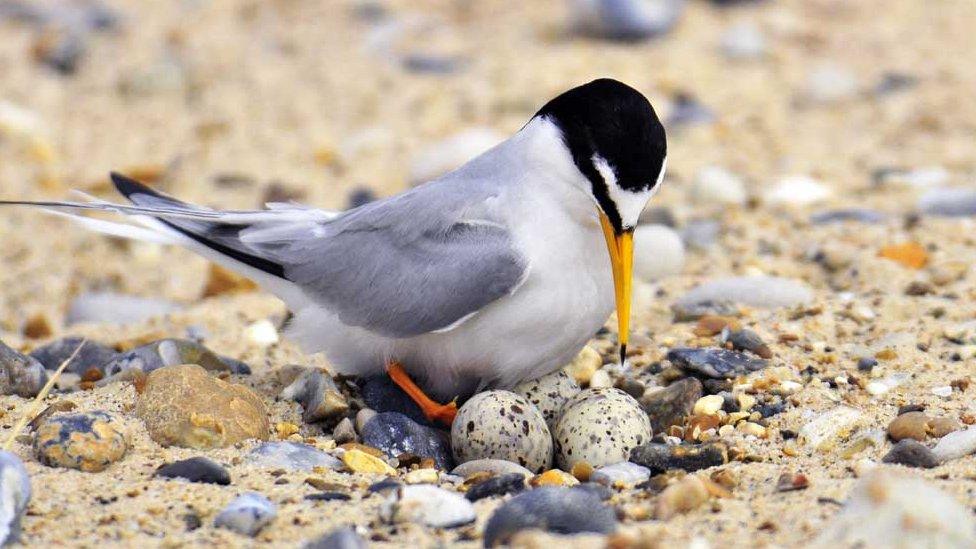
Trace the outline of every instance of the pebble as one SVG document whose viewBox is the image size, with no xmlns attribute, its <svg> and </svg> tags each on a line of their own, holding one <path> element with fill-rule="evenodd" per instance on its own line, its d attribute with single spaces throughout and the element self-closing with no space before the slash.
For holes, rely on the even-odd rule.
<svg viewBox="0 0 976 549">
<path fill-rule="evenodd" d="M 802 207 L 822 202 L 833 196 L 833 191 L 828 187 L 808 176 L 787 176 L 780 180 L 767 191 L 764 196 L 765 202 L 772 205 Z"/>
<path fill-rule="evenodd" d="M 226 528 L 243 535 L 253 537 L 263 528 L 269 524 L 275 519 L 277 512 L 273 503 L 261 494 L 250 492 L 242 495 L 235 499 L 216 516 L 214 526 L 220 528 Z"/>
<path fill-rule="evenodd" d="M 906 439 L 913 439 L 917 441 L 925 441 L 928 437 L 928 433 L 930 418 L 923 412 L 916 411 L 902 414 L 897 416 L 889 425 L 887 430 L 889 438 L 893 441 L 897 442 Z"/>
<path fill-rule="evenodd" d="M 179 310 L 180 306 L 172 302 L 159 299 L 139 297 L 108 292 L 93 292 L 81 294 L 73 299 L 69 305 L 65 318 L 65 324 L 70 325 L 82 323 L 108 323 L 125 325 L 139 323 L 151 318 L 163 316 Z"/>
<path fill-rule="evenodd" d="M 465 64 L 465 59 L 460 57 L 447 55 L 436 55 L 420 53 L 413 53 L 405 56 L 402 60 L 402 65 L 406 71 L 419 74 L 427 74 L 446 75 L 454 73 L 460 70 Z"/>
<path fill-rule="evenodd" d="M 51 467 L 62 467 L 75 469 L 87 472 L 100 472 L 124 456 L 128 448 L 128 444 L 123 426 L 120 420 L 113 415 L 102 411 L 93 411 L 84 413 L 54 415 L 45 419 L 36 429 L 34 443 L 34 450 L 40 462 Z"/>
<path fill-rule="evenodd" d="M 732 345 L 733 349 L 739 351 L 748 351 L 764 359 L 771 359 L 773 355 L 771 350 L 757 333 L 748 329 L 742 329 L 723 333 L 723 339 Z"/>
<path fill-rule="evenodd" d="M 685 514 L 697 508 L 707 501 L 709 497 L 709 492 L 704 482 L 695 475 L 688 475 L 667 487 L 658 497 L 655 510 L 655 517 L 660 520 L 667 520 L 679 514 Z"/>
<path fill-rule="evenodd" d="M 422 457 L 432 458 L 439 468 L 449 470 L 453 465 L 450 437 L 445 431 L 418 424 L 405 415 L 394 412 L 386 412 L 374 415 L 364 426 L 361 432 L 362 443 L 382 450 L 388 457 L 396 457 L 407 452 Z"/>
<path fill-rule="evenodd" d="M 245 328 L 244 333 L 245 338 L 253 344 L 261 348 L 266 348 L 276 344 L 280 341 L 280 337 L 274 324 L 269 319 L 261 319 L 251 324 Z"/>
<path fill-rule="evenodd" d="M 226 382 L 211 376 L 199 365 L 165 366 L 151 372 L 136 399 L 136 415 L 143 420 L 152 439 L 163 446 L 173 445 L 201 449 L 225 447 L 252 438 L 267 440 L 271 428 L 262 399 L 245 386 Z"/>
<path fill-rule="evenodd" d="M 308 368 L 296 380 L 282 390 L 280 397 L 298 402 L 304 407 L 303 420 L 308 423 L 313 423 L 330 419 L 343 415 L 349 410 L 349 404 L 346 399 L 327 372 L 317 368 Z"/>
<path fill-rule="evenodd" d="M 844 67 L 831 64 L 823 64 L 813 69 L 807 76 L 804 93 L 804 98 L 816 104 L 835 104 L 852 98 L 858 92 L 858 83 L 854 74 Z"/>
<path fill-rule="evenodd" d="M 696 173 L 691 189 L 691 197 L 699 203 L 708 204 L 743 205 L 748 198 L 746 190 L 741 178 L 726 169 L 716 166 L 706 166 Z"/>
<path fill-rule="evenodd" d="M 781 474 L 776 484 L 776 492 L 786 492 L 803 490 L 809 487 L 810 483 L 808 478 L 802 473 L 796 473 L 789 472 Z"/>
<path fill-rule="evenodd" d="M 339 422 L 333 430 L 333 438 L 338 445 L 350 442 L 358 442 L 359 438 L 353 422 L 350 418 L 346 417 Z"/>
<path fill-rule="evenodd" d="M 484 530 L 484 547 L 492 547 L 508 544 L 516 533 L 528 529 L 540 529 L 550 532 L 564 535 L 589 532 L 607 535 L 614 532 L 617 526 L 615 513 L 613 509 L 602 502 L 600 497 L 592 491 L 574 488 L 556 487 L 542 487 L 517 495 L 498 508 L 489 519 Z"/>
<path fill-rule="evenodd" d="M 462 477 L 468 477 L 474 474 L 482 472 L 497 476 L 515 473 L 521 474 L 525 477 L 532 477 L 533 473 L 519 464 L 508 461 L 496 459 L 477 459 L 460 464 L 451 471 L 451 474 Z"/>
<path fill-rule="evenodd" d="M 347 469 L 355 473 L 395 475 L 397 471 L 381 459 L 362 450 L 354 448 L 346 450 L 342 455 L 342 461 Z"/>
<path fill-rule="evenodd" d="M 695 97 L 691 94 L 686 92 L 678 92 L 673 97 L 670 111 L 665 122 L 665 127 L 675 127 L 705 124 L 710 124 L 714 122 L 716 118 L 715 113 L 710 109 L 704 105 Z"/>
<path fill-rule="evenodd" d="M 879 82 L 874 86 L 873 93 L 878 96 L 883 96 L 905 90 L 911 89 L 917 85 L 919 79 L 914 75 L 890 71 L 886 71 L 882 76 Z"/>
<path fill-rule="evenodd" d="M 937 386 L 932 388 L 931 391 L 934 395 L 945 398 L 952 396 L 952 387 L 948 385 L 944 386 Z"/>
<path fill-rule="evenodd" d="M 811 215 L 810 220 L 811 224 L 820 225 L 845 222 L 858 222 L 868 224 L 877 224 L 882 223 L 887 220 L 887 216 L 883 213 L 873 210 L 861 208 L 847 208 L 845 209 L 836 209 L 817 212 Z"/>
<path fill-rule="evenodd" d="M 256 446 L 247 454 L 246 461 L 258 467 L 272 469 L 284 469 L 294 471 L 309 471 L 317 467 L 322 467 L 332 469 L 340 469 L 343 465 L 340 460 L 307 444 L 288 441 L 265 442 Z"/>
<path fill-rule="evenodd" d="M 547 470 L 552 461 L 552 437 L 541 412 L 522 397 L 507 391 L 493 390 L 476 394 L 460 408 L 451 429 L 451 445 L 455 459 L 460 463 L 472 460 L 486 458 L 501 459 L 518 463 L 533 471 Z"/>
<path fill-rule="evenodd" d="M 677 23 L 684 9 L 684 0 L 570 0 L 573 23 L 576 31 L 586 36 L 623 41 L 640 41 L 667 33 Z"/>
<path fill-rule="evenodd" d="M 702 385 L 700 381 L 692 377 L 676 380 L 665 388 L 650 392 L 646 392 L 639 400 L 642 407 L 647 414 L 654 433 L 666 432 L 669 426 L 682 424 L 685 416 L 691 413 L 695 402 L 702 396 Z"/>
<path fill-rule="evenodd" d="M 721 34 L 720 43 L 721 50 L 728 60 L 753 60 L 761 58 L 766 54 L 767 47 L 765 38 L 760 29 L 751 23 L 739 23 L 729 28 Z"/>
<path fill-rule="evenodd" d="M 935 438 L 941 438 L 953 432 L 963 429 L 963 425 L 957 420 L 953 418 L 937 417 L 930 420 L 928 424 L 928 434 Z"/>
<path fill-rule="evenodd" d="M 884 168 L 877 170 L 874 175 L 874 182 L 879 185 L 897 185 L 920 189 L 935 187 L 943 184 L 949 180 L 950 174 L 947 169 L 941 166 L 928 166 L 914 169 Z"/>
<path fill-rule="evenodd" d="M 580 391 L 580 386 L 564 369 L 544 376 L 537 379 L 522 382 L 513 389 L 514 393 L 521 396 L 538 409 L 542 414 L 550 431 L 554 428 L 558 415 L 566 401 Z"/>
<path fill-rule="evenodd" d="M 739 316 L 741 313 L 739 309 L 732 301 L 726 300 L 721 300 L 704 299 L 696 301 L 686 300 L 682 299 L 671 306 L 675 322 L 680 322 L 695 321 L 707 316 L 715 316 L 730 317 Z"/>
<path fill-rule="evenodd" d="M 459 167 L 503 141 L 507 137 L 494 130 L 487 128 L 470 128 L 426 147 L 416 154 L 410 165 L 409 176 L 411 182 L 416 185 L 436 179 Z"/>
<path fill-rule="evenodd" d="M 682 238 L 688 248 L 699 250 L 707 250 L 717 241 L 722 229 L 721 224 L 717 221 L 709 219 L 695 219 L 687 222 L 681 231 Z"/>
<path fill-rule="evenodd" d="M 601 369 L 596 371 L 590 379 L 589 388 L 605 388 L 613 386 L 613 382 L 608 371 L 603 369 Z"/>
<path fill-rule="evenodd" d="M 475 522 L 476 514 L 472 503 L 459 494 L 431 485 L 412 485 L 402 487 L 392 492 L 380 511 L 381 517 L 386 521 L 393 524 L 405 522 L 419 523 L 434 528 L 453 528 Z"/>
<path fill-rule="evenodd" d="M 567 402 L 553 434 L 557 463 L 564 470 L 570 470 L 577 461 L 585 461 L 594 467 L 598 467 L 626 461 L 632 449 L 650 440 L 652 435 L 649 418 L 634 398 L 619 389 L 611 388 L 583 390 Z"/>
<path fill-rule="evenodd" d="M 493 477 L 471 486 L 465 494 L 466 499 L 472 502 L 489 497 L 505 495 L 522 492 L 526 486 L 526 477 L 520 473 L 510 473 Z"/>
<path fill-rule="evenodd" d="M 8 451 L 0 450 L 0 547 L 20 541 L 21 521 L 31 498 L 31 487 L 30 478 L 20 458 Z"/>
<path fill-rule="evenodd" d="M 932 450 L 932 453 L 941 461 L 947 461 L 957 459 L 976 453 L 976 427 L 969 427 L 971 428 L 950 433 L 944 436 L 940 439 Z"/>
<path fill-rule="evenodd" d="M 578 354 L 569 365 L 565 366 L 564 369 L 576 382 L 579 386 L 588 386 L 594 373 L 601 368 L 603 364 L 603 360 L 599 352 L 588 346 L 584 346 L 582 350 Z"/>
<path fill-rule="evenodd" d="M 395 412 L 405 415 L 415 422 L 427 426 L 438 427 L 433 423 L 428 421 L 417 404 L 385 375 L 368 378 L 361 386 L 361 396 L 368 407 L 375 412 Z"/>
<path fill-rule="evenodd" d="M 637 278 L 646 282 L 652 282 L 680 273 L 685 263 L 685 247 L 681 236 L 673 229 L 664 225 L 649 224 L 638 227 L 634 235 L 634 274 Z"/>
<path fill-rule="evenodd" d="M 693 407 L 693 413 L 696 415 L 713 415 L 723 408 L 724 401 L 724 397 L 720 395 L 708 395 L 700 398 L 696 401 Z"/>
<path fill-rule="evenodd" d="M 94 368 L 104 372 L 104 366 L 118 357 L 119 353 L 111 348 L 93 341 L 78 337 L 68 337 L 51 342 L 35 349 L 29 355 L 36 359 L 48 370 L 56 370 L 65 360 L 69 359 L 84 341 L 84 345 L 75 357 L 66 367 L 65 372 L 70 372 L 82 375 Z"/>
<path fill-rule="evenodd" d="M 369 545 L 352 527 L 345 526 L 335 529 L 320 537 L 303 545 L 301 549 L 368 549 Z"/>
<path fill-rule="evenodd" d="M 41 363 L 32 357 L 21 354 L 0 341 L 0 394 L 9 395 L 17 395 L 24 398 L 32 398 L 37 395 L 49 379 L 47 371 Z"/>
<path fill-rule="evenodd" d="M 208 371 L 232 371 L 231 367 L 217 355 L 205 347 L 195 341 L 182 339 L 162 339 L 118 355 L 115 359 L 104 365 L 104 375 L 109 376 L 114 376 L 126 370 L 137 370 L 149 373 L 164 367 L 191 364 L 195 364 Z"/>
<path fill-rule="evenodd" d="M 811 545 L 818 549 L 841 547 L 896 547 L 905 548 L 924 547 L 959 548 L 976 546 L 976 522 L 971 511 L 951 496 L 933 486 L 930 482 L 916 476 L 898 474 L 894 471 L 876 470 L 867 474 L 855 485 L 840 511 L 824 527 L 821 533 Z"/>
<path fill-rule="evenodd" d="M 870 381 L 865 387 L 866 392 L 867 392 L 873 396 L 880 396 L 897 387 L 906 381 L 910 379 L 910 375 L 903 373 L 895 373 L 881 379 Z"/>
<path fill-rule="evenodd" d="M 219 464 L 212 460 L 205 457 L 195 457 L 163 465 L 156 470 L 155 476 L 166 478 L 180 478 L 195 483 L 204 483 L 222 485 L 229 485 L 231 480 L 229 472 Z"/>
<path fill-rule="evenodd" d="M 850 433 L 863 416 L 859 410 L 845 406 L 838 406 L 817 416 L 802 427 L 798 433 L 798 438 L 807 445 L 817 450 L 826 451 L 834 447 L 840 439 Z"/>
<path fill-rule="evenodd" d="M 551 469 L 533 477 L 529 482 L 531 486 L 535 487 L 546 486 L 573 486 L 577 485 L 581 482 L 570 473 L 557 469 Z M 574 469 L 576 468 L 574 464 Z"/>
<path fill-rule="evenodd" d="M 796 280 L 766 276 L 746 276 L 714 279 L 695 288 L 680 298 L 675 305 L 685 308 L 706 303 L 721 304 L 734 303 L 764 309 L 789 308 L 809 303 L 813 300 L 813 291 L 805 284 Z M 729 311 L 727 307 L 714 307 L 707 313 L 719 316 L 738 316 L 738 310 Z M 701 313 L 695 319 L 705 315 Z"/>
<path fill-rule="evenodd" d="M 976 216 L 976 190 L 965 188 L 936 188 L 928 191 L 921 196 L 918 202 L 918 208 L 923 214 L 935 216 L 950 217 L 967 217 Z"/>
<path fill-rule="evenodd" d="M 363 408 L 358 411 L 355 417 L 355 428 L 357 433 L 361 433 L 365 427 L 365 426 L 371 419 L 377 415 L 377 412 L 368 408 Z"/>
<path fill-rule="evenodd" d="M 403 477 L 404 482 L 409 485 L 418 484 L 436 484 L 439 480 L 439 474 L 437 469 L 429 468 L 413 469 L 406 473 Z"/>
<path fill-rule="evenodd" d="M 650 469 L 634 463 L 624 461 L 622 462 L 597 468 L 591 475 L 589 480 L 596 483 L 617 488 L 629 488 L 648 480 L 651 473 Z"/>
<path fill-rule="evenodd" d="M 650 469 L 652 474 L 663 473 L 673 469 L 677 469 L 690 472 L 728 463 L 728 448 L 722 443 L 710 443 L 699 445 L 674 445 L 662 443 L 651 442 L 633 449 L 629 457 L 631 462 L 641 465 Z"/>
<path fill-rule="evenodd" d="M 890 451 L 882 459 L 883 463 L 899 464 L 911 467 L 930 468 L 936 467 L 939 463 L 939 461 L 935 454 L 926 446 L 912 439 L 904 439 L 894 445 Z"/>
<path fill-rule="evenodd" d="M 763 369 L 768 365 L 767 360 L 753 358 L 741 352 L 722 349 L 676 348 L 668 352 L 667 359 L 678 368 L 690 373 L 718 379 L 730 379 Z"/>
</svg>

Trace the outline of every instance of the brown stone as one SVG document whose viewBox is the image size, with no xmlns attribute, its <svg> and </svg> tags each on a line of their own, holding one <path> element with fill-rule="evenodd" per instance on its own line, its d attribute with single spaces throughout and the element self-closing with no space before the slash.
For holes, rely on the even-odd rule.
<svg viewBox="0 0 976 549">
<path fill-rule="evenodd" d="M 945 417 L 932 418 L 928 423 L 928 434 L 933 437 L 940 438 L 948 434 L 962 429 L 963 427 L 960 421 L 953 418 Z"/>
<path fill-rule="evenodd" d="M 173 445 L 201 449 L 225 447 L 250 438 L 268 440 L 270 427 L 265 406 L 259 397 L 246 387 L 214 378 L 198 365 L 177 365 L 157 369 L 148 375 L 144 388 L 137 396 L 136 413 L 144 422 L 152 439 L 164 446 Z"/>
<path fill-rule="evenodd" d="M 931 419 L 923 412 L 907 412 L 896 417 L 888 426 L 888 436 L 894 441 L 900 441 L 906 439 L 911 439 L 919 441 L 925 441 L 928 437 L 928 426 Z"/>
</svg>

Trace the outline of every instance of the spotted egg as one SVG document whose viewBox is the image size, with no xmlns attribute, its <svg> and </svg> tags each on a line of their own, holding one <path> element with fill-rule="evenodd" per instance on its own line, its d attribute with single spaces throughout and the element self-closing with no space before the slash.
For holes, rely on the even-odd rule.
<svg viewBox="0 0 976 549">
<path fill-rule="evenodd" d="M 461 407 L 453 423 L 451 432 L 452 448 L 456 462 L 462 463 L 478 459 L 499 459 L 517 463 L 536 473 L 549 468 L 552 460 L 552 438 L 542 413 L 523 397 L 508 391 L 493 390 L 476 394 Z"/>
<path fill-rule="evenodd" d="M 630 450 L 651 440 L 652 432 L 649 418 L 634 398 L 619 389 L 604 387 L 588 389 L 577 394 L 566 402 L 554 430 L 555 449 L 557 465 L 568 472 L 578 462 L 585 462 L 592 466 L 597 467 L 628 461 Z"/>
<path fill-rule="evenodd" d="M 576 381 L 563 370 L 555 372 L 536 379 L 522 382 L 513 389 L 515 393 L 523 397 L 536 407 L 542 414 L 551 431 L 554 427 L 560 411 L 567 400 L 579 392 L 580 388 Z"/>
</svg>

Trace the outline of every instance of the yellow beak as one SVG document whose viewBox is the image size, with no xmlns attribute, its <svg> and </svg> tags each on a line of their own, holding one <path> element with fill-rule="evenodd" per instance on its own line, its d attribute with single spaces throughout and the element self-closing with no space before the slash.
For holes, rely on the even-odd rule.
<svg viewBox="0 0 976 549">
<path fill-rule="evenodd" d="M 609 253 L 615 289 L 620 349 L 620 361 L 622 366 L 625 360 L 629 333 L 632 285 L 633 251 L 633 230 L 626 230 L 618 234 L 604 213 L 600 212 L 599 214 Z"/>
</svg>

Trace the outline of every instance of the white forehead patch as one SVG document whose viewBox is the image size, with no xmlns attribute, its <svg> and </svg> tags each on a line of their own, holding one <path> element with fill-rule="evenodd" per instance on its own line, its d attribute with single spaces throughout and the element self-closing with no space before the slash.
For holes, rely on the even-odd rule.
<svg viewBox="0 0 976 549">
<path fill-rule="evenodd" d="M 649 200 L 659 189 L 665 173 L 667 161 L 666 156 L 662 162 L 662 166 L 655 185 L 645 192 L 630 192 L 617 185 L 617 178 L 613 167 L 600 155 L 594 154 L 591 160 L 594 166 L 603 178 L 607 186 L 609 196 L 616 206 L 621 217 L 622 225 L 626 228 L 631 228 L 635 226 L 639 217 Z"/>
</svg>

